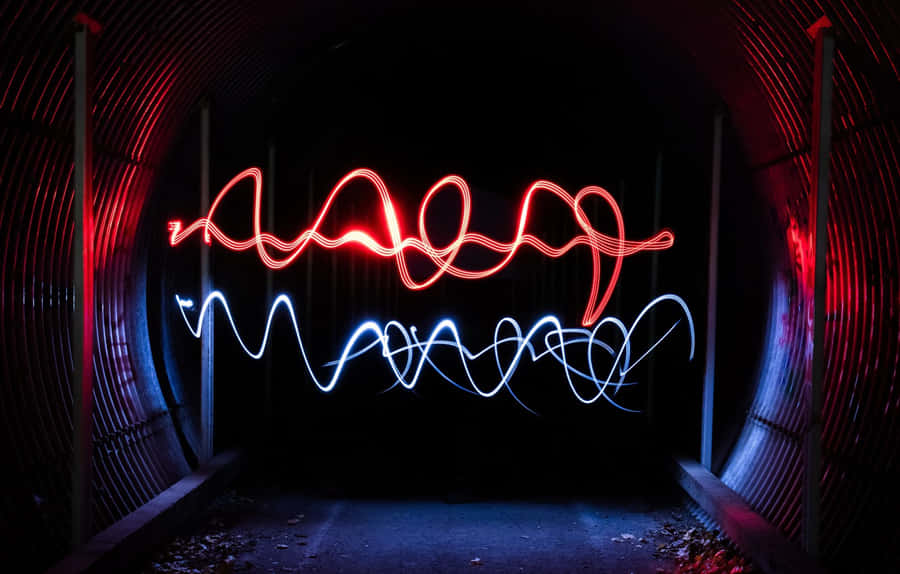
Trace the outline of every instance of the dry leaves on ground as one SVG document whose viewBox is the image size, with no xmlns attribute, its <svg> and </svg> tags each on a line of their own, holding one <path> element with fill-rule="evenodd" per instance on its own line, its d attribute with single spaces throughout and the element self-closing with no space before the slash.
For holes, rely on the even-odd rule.
<svg viewBox="0 0 900 574">
<path fill-rule="evenodd" d="M 230 491 L 217 499 L 211 506 L 212 517 L 198 534 L 177 537 L 155 553 L 149 565 L 144 569 L 143 574 L 228 574 L 250 569 L 252 564 L 239 560 L 240 555 L 253 549 L 257 542 L 244 535 L 229 531 L 225 524 L 216 514 L 230 511 L 253 503 L 252 499 L 235 495 L 235 491 Z"/>
<path fill-rule="evenodd" d="M 734 549 L 727 539 L 720 535 L 718 531 L 697 527 L 676 526 L 666 522 L 662 528 L 649 531 L 648 535 L 656 541 L 656 556 L 675 558 L 677 566 L 673 574 L 753 574 L 757 572 L 750 562 Z"/>
</svg>

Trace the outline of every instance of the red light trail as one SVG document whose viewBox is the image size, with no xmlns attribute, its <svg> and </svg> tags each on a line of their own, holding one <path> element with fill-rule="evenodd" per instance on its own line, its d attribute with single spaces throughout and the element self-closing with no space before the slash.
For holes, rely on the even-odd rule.
<svg viewBox="0 0 900 574">
<path fill-rule="evenodd" d="M 610 297 L 620 274 L 623 258 L 644 251 L 664 250 L 672 246 L 675 236 L 666 229 L 643 241 L 626 240 L 621 210 L 609 192 L 598 186 L 583 187 L 575 197 L 553 182 L 540 180 L 530 184 L 521 201 L 516 232 L 511 242 L 503 242 L 469 230 L 471 211 L 471 194 L 465 179 L 455 175 L 446 176 L 432 186 L 422 200 L 418 215 L 418 236 L 404 236 L 387 184 L 373 170 L 357 168 L 344 176 L 331 191 L 312 225 L 291 241 L 285 241 L 261 229 L 262 197 L 262 171 L 258 168 L 248 168 L 234 177 L 217 195 L 206 216 L 185 227 L 178 220 L 169 222 L 170 244 L 175 246 L 196 231 L 203 229 L 204 239 L 209 245 L 213 238 L 229 250 L 244 251 L 255 247 L 262 262 L 275 271 L 289 265 L 300 256 L 311 242 L 328 249 L 336 249 L 347 244 L 358 244 L 380 257 L 394 258 L 402 283 L 411 290 L 426 289 L 446 273 L 454 277 L 473 280 L 489 277 L 504 268 L 514 257 L 522 245 L 529 245 L 550 258 L 559 258 L 580 244 L 588 246 L 592 253 L 593 274 L 590 294 L 582 321 L 584 327 L 590 326 L 598 320 Z M 337 237 L 328 237 L 319 231 L 338 195 L 353 181 L 359 179 L 367 180 L 376 190 L 381 201 L 390 242 L 385 246 L 363 229 L 352 229 Z M 539 191 L 548 192 L 562 200 L 569 206 L 582 232 L 561 246 L 555 248 L 526 231 L 531 213 L 532 198 Z M 253 225 L 254 235 L 246 240 L 235 240 L 213 223 L 214 211 L 232 188 L 249 177 L 254 185 Z M 454 239 L 443 248 L 433 245 L 426 228 L 425 219 L 429 203 L 442 190 L 449 187 L 457 189 L 462 206 L 458 230 Z M 606 202 L 615 217 L 617 232 L 615 236 L 606 235 L 594 229 L 582 208 L 582 201 L 591 196 L 598 196 Z M 457 267 L 454 262 L 461 249 L 467 245 L 475 245 L 492 250 L 503 257 L 498 263 L 485 269 L 469 270 Z M 411 276 L 406 259 L 406 250 L 414 250 L 430 258 L 436 267 L 435 272 L 419 282 Z M 614 261 L 608 284 L 601 295 L 601 255 L 612 257 Z M 271 256 L 267 247 L 273 247 L 281 256 Z"/>
</svg>

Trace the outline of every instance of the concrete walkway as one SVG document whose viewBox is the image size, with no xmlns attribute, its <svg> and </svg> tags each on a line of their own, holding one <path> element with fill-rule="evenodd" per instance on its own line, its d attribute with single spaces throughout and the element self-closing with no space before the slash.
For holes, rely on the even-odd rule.
<svg viewBox="0 0 900 574">
<path fill-rule="evenodd" d="M 656 533 L 667 522 L 679 531 L 697 524 L 674 494 L 645 498 L 628 495 L 602 500 L 578 500 L 478 501 L 451 504 L 437 499 L 405 500 L 318 497 L 271 489 L 241 490 L 243 504 L 221 507 L 208 517 L 233 540 L 252 541 L 233 560 L 234 572 L 457 572 L 476 573 L 509 572 L 577 572 L 644 573 L 671 572 L 676 567 L 672 556 L 655 556 L 658 545 L 672 541 Z M 145 564 L 139 571 L 158 571 Z"/>
</svg>

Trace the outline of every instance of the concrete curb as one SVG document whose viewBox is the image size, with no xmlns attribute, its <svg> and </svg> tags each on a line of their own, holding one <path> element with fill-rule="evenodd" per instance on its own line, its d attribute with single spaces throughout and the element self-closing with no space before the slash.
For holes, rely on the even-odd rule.
<svg viewBox="0 0 900 574">
<path fill-rule="evenodd" d="M 124 571 L 134 559 L 165 540 L 178 525 L 205 508 L 224 487 L 236 477 L 243 457 L 240 451 L 228 451 L 217 456 L 194 472 L 179 481 L 136 510 L 96 535 L 83 546 L 73 552 L 47 571 L 47 574 L 92 574 Z"/>
<path fill-rule="evenodd" d="M 671 464 L 673 475 L 682 489 L 712 517 L 724 533 L 767 574 L 820 574 L 824 572 L 809 555 L 783 537 L 779 531 L 751 508 L 743 499 L 697 462 L 686 458 L 673 458 Z"/>
</svg>

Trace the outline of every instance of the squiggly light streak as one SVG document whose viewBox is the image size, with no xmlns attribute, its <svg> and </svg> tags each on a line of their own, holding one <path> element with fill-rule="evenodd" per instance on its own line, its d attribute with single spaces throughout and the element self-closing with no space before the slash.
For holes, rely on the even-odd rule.
<svg viewBox="0 0 900 574">
<path fill-rule="evenodd" d="M 589 327 L 597 321 L 609 300 L 620 273 L 623 258 L 645 250 L 663 250 L 672 246 L 675 236 L 668 230 L 661 231 L 649 239 L 641 241 L 626 240 L 622 213 L 614 198 L 605 189 L 595 186 L 584 187 L 574 197 L 555 183 L 544 180 L 535 181 L 525 193 L 521 202 L 516 233 L 511 242 L 505 243 L 469 230 L 471 214 L 471 194 L 465 179 L 455 175 L 446 176 L 431 187 L 422 200 L 418 215 L 418 236 L 404 236 L 389 190 L 377 173 L 368 169 L 356 169 L 344 176 L 332 190 L 310 228 L 303 231 L 292 241 L 284 241 L 270 233 L 261 231 L 262 171 L 254 167 L 239 173 L 219 193 L 206 215 L 184 228 L 179 220 L 169 221 L 170 245 L 176 245 L 201 228 L 205 242 L 210 244 L 213 238 L 230 250 L 244 251 L 255 247 L 262 262 L 271 269 L 281 269 L 291 264 L 312 242 L 330 250 L 355 243 L 384 258 L 394 257 L 401 282 L 411 290 L 426 289 L 445 274 L 464 279 L 481 279 L 497 273 L 512 260 L 522 245 L 529 245 L 548 257 L 559 258 L 578 245 L 589 245 L 592 254 L 593 274 L 590 294 L 582 320 L 583 327 Z M 353 229 L 333 239 L 319 232 L 324 221 L 338 194 L 357 178 L 365 180 L 373 185 L 380 198 L 390 242 L 385 246 L 364 230 Z M 526 231 L 528 225 L 532 198 L 539 191 L 545 191 L 563 200 L 572 211 L 577 223 L 583 232 L 560 247 L 553 247 Z M 230 190 L 248 177 L 254 184 L 253 236 L 245 240 L 234 240 L 213 222 L 214 212 Z M 462 209 L 458 230 L 454 239 L 445 247 L 436 247 L 430 239 L 425 222 L 428 205 L 439 192 L 448 187 L 456 188 L 460 198 Z M 589 196 L 598 196 L 606 202 L 615 217 L 617 232 L 615 236 L 604 235 L 593 228 L 580 204 Z M 486 269 L 466 270 L 452 264 L 465 245 L 479 245 L 503 256 L 500 262 Z M 408 249 L 415 250 L 431 259 L 437 269 L 430 275 L 419 282 L 411 276 L 406 259 Z M 601 273 L 601 254 L 614 257 L 614 266 L 605 290 L 600 295 Z M 270 246 L 285 255 L 272 257 L 268 250 Z"/>
<path fill-rule="evenodd" d="M 272 322 L 279 307 L 284 307 L 291 321 L 302 358 L 309 376 L 321 391 L 328 392 L 334 389 L 347 363 L 378 347 L 396 377 L 388 390 L 399 385 L 411 390 L 415 387 L 427 363 L 443 378 L 459 389 L 487 398 L 492 397 L 505 388 L 518 403 L 530 411 L 513 392 L 508 384 L 527 350 L 533 363 L 549 355 L 562 366 L 570 389 L 576 398 L 584 404 L 592 404 L 602 397 L 616 408 L 631 412 L 638 412 L 620 405 L 606 391 L 611 385 L 615 390 L 613 397 L 621 387 L 635 384 L 625 382 L 625 376 L 664 340 L 680 322 L 679 318 L 637 361 L 631 362 L 631 340 L 634 330 L 647 313 L 660 303 L 671 301 L 679 306 L 687 320 L 690 336 L 690 360 L 694 356 L 695 340 L 693 318 L 685 302 L 678 295 L 666 294 L 655 298 L 642 310 L 629 328 L 616 317 L 604 317 L 593 329 L 577 328 L 563 328 L 556 316 L 548 315 L 538 320 L 523 337 L 521 327 L 513 318 L 504 317 L 495 326 L 493 343 L 474 353 L 462 343 L 455 322 L 444 318 L 434 328 L 424 342 L 418 338 L 416 326 L 406 327 L 393 319 L 382 326 L 374 321 L 366 321 L 359 325 L 347 341 L 338 359 L 324 364 L 333 368 L 331 375 L 320 380 L 310 363 L 291 301 L 284 293 L 275 298 L 267 317 L 265 331 L 258 349 L 253 351 L 240 335 L 225 297 L 219 290 L 208 295 L 200 309 L 195 328 L 187 315 L 187 309 L 194 309 L 194 301 L 175 296 L 185 323 L 193 336 L 200 339 L 205 316 L 214 301 L 218 301 L 224 310 L 238 343 L 251 358 L 259 359 L 264 352 L 269 339 Z M 431 350 L 436 347 L 451 347 L 456 349 L 470 389 L 453 380 L 438 367 L 431 355 Z M 492 351 L 499 378 L 493 386 L 481 388 L 472 375 L 469 364 Z M 586 344 L 587 373 L 573 366 L 567 360 L 567 346 Z M 594 348 L 604 351 L 614 359 L 606 378 L 598 377 L 594 362 Z M 611 325 L 623 338 L 618 349 L 596 337 L 604 325 Z M 504 367 L 500 354 L 500 346 L 512 346 L 515 350 L 513 357 Z M 588 381 L 596 390 L 590 394 L 582 394 L 575 385 L 575 380 Z M 391 339 L 392 330 L 401 336 L 405 343 L 394 348 Z M 543 330 L 543 348 L 539 349 L 534 342 Z M 514 335 L 501 337 L 501 330 L 508 325 Z M 403 367 L 399 368 L 396 356 L 406 354 Z M 373 337 L 367 344 L 362 341 L 366 335 Z"/>
</svg>

